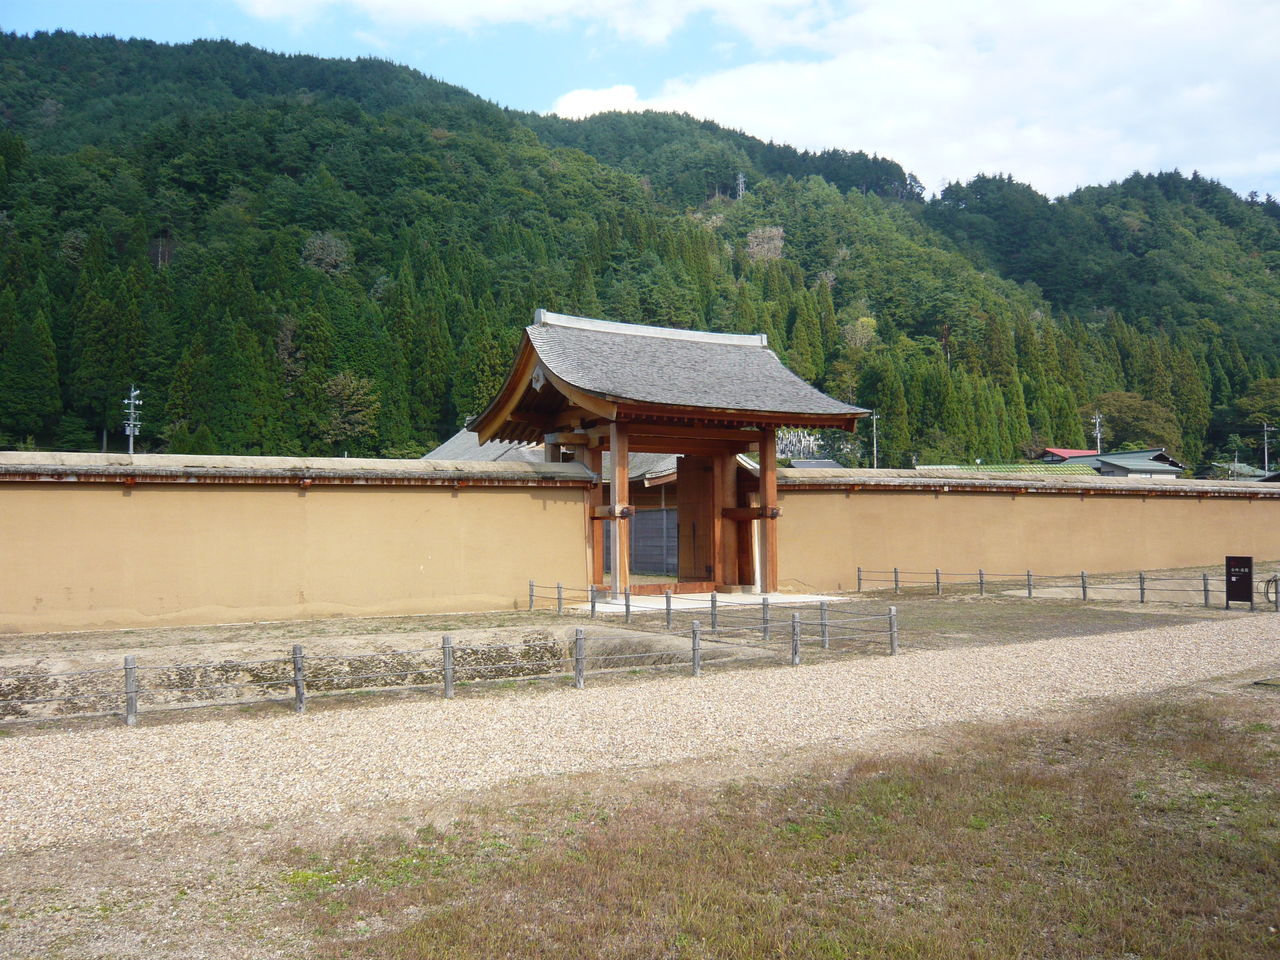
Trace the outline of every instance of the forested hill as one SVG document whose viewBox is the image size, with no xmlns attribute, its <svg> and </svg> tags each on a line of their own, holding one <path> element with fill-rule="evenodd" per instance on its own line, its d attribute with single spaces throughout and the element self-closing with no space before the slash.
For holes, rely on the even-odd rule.
<svg viewBox="0 0 1280 960">
<path fill-rule="evenodd" d="M 830 149 L 818 152 L 801 151 L 786 144 L 767 143 L 708 121 L 699 121 L 685 115 L 647 111 L 639 113 L 603 113 L 575 122 L 555 116 L 528 115 L 525 120 L 548 145 L 578 148 L 603 162 L 645 178 L 664 202 L 697 205 L 717 196 L 736 196 L 740 174 L 747 190 L 763 178 L 819 176 L 844 192 L 852 190 L 900 199 L 918 199 L 923 191 L 917 179 L 893 160 L 868 155 L 860 151 Z"/>
<path fill-rule="evenodd" d="M 881 411 L 881 464 L 1015 458 L 1041 444 L 1083 446 L 1082 414 L 1103 411 L 1109 444 L 1159 444 L 1193 463 L 1249 450 L 1261 418 L 1280 419 L 1280 301 L 1276 203 L 1240 198 L 1211 180 L 1168 173 L 1085 190 L 1053 203 L 1007 178 L 980 178 L 927 201 L 899 163 L 850 151 L 802 152 L 680 116 L 612 115 L 575 122 L 510 112 L 417 72 L 380 61 L 281 56 L 222 41 L 176 46 L 59 34 L 0 35 L 0 444 L 78 449 L 120 448 L 121 402 L 131 382 L 144 391 L 142 448 L 180 452 L 417 455 L 482 408 L 503 377 L 519 332 L 535 306 L 612 319 L 715 330 L 763 331 L 795 371 L 835 395 Z"/>
</svg>

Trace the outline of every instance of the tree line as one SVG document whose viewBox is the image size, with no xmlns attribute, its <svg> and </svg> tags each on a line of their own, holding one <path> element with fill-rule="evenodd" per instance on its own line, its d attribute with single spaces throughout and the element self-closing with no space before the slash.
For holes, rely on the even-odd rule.
<svg viewBox="0 0 1280 960">
<path fill-rule="evenodd" d="M 390 63 L 282 57 L 234 44 L 163 45 L 52 33 L 30 38 L 0 35 L 0 101 L 11 105 L 0 138 L 0 443 L 72 450 L 121 446 L 122 400 L 132 383 L 144 391 L 142 449 L 173 452 L 418 456 L 481 410 L 496 391 L 534 307 L 631 322 L 719 331 L 762 332 L 794 371 L 831 394 L 881 412 L 881 464 L 1012 460 L 1043 446 L 1085 446 L 1084 418 L 1102 412 L 1108 446 L 1159 445 L 1195 465 L 1247 448 L 1261 419 L 1280 416 L 1276 213 L 1272 199 L 1242 198 L 1199 176 L 1139 177 L 1050 202 L 1006 178 L 981 178 L 924 201 L 913 178 L 892 161 L 834 150 L 812 155 L 674 115 L 617 115 L 578 122 L 522 116 Z M 846 462 L 866 462 L 870 452 L 857 444 L 832 447 Z"/>
</svg>

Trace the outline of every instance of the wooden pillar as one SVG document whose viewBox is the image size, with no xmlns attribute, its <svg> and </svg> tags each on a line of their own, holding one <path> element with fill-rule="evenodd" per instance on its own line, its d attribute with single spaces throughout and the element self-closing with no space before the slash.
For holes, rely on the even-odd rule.
<svg viewBox="0 0 1280 960">
<path fill-rule="evenodd" d="M 604 493 L 602 469 L 602 450 L 598 447 L 584 449 L 585 465 L 601 479 L 590 489 L 588 496 L 588 517 L 590 546 L 590 582 L 595 585 L 604 585 L 604 519 L 599 516 L 597 508 L 604 505 Z"/>
<path fill-rule="evenodd" d="M 717 458 L 714 495 L 715 549 L 716 558 L 714 579 L 717 585 L 740 584 L 738 557 L 738 521 L 724 518 L 725 508 L 736 507 L 738 502 L 736 453 L 726 453 Z"/>
<path fill-rule="evenodd" d="M 761 533 L 761 558 L 762 576 L 761 591 L 765 593 L 776 592 L 778 585 L 777 534 L 777 492 L 776 429 L 770 426 L 761 428 L 762 438 L 760 444 L 760 501 L 762 514 Z"/>
<path fill-rule="evenodd" d="M 623 516 L 629 506 L 629 471 L 628 438 L 625 425 L 615 421 L 610 424 L 610 449 L 612 462 L 611 481 L 611 501 L 613 525 L 613 533 L 611 547 L 611 588 L 616 595 L 620 595 L 629 588 L 630 518 Z"/>
</svg>

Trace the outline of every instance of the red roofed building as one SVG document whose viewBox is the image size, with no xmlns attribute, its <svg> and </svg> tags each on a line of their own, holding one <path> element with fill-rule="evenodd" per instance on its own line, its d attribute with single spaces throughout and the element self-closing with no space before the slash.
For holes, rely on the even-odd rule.
<svg viewBox="0 0 1280 960">
<path fill-rule="evenodd" d="M 1039 458 L 1042 462 L 1051 463 L 1059 463 L 1074 457 L 1087 456 L 1096 456 L 1099 451 L 1090 449 L 1088 450 L 1083 450 L 1060 448 L 1046 448 Z"/>
</svg>

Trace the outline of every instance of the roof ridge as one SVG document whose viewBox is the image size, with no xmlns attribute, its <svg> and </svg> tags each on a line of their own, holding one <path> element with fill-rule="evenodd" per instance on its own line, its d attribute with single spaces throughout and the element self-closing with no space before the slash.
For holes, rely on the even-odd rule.
<svg viewBox="0 0 1280 960">
<path fill-rule="evenodd" d="M 707 343 L 725 346 L 736 346 L 768 348 L 767 334 L 730 334 L 647 326 L 639 324 L 608 321 L 555 313 L 540 308 L 535 310 L 534 326 L 559 326 L 608 333 Z"/>
</svg>

